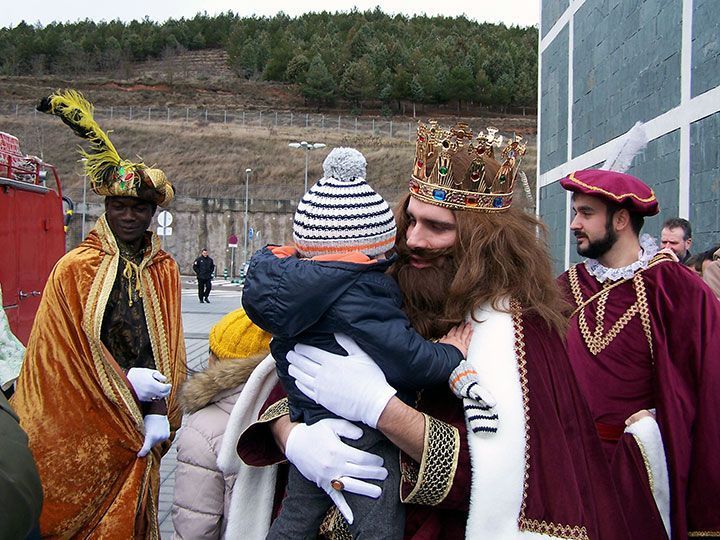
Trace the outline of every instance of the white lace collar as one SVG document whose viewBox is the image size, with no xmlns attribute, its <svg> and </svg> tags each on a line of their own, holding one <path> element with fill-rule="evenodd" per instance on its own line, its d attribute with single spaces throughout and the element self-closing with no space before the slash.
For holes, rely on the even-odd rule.
<svg viewBox="0 0 720 540">
<path fill-rule="evenodd" d="M 601 284 L 608 280 L 613 281 L 631 278 L 638 270 L 646 268 L 648 263 L 658 252 L 658 247 L 654 239 L 648 234 L 643 234 L 640 238 L 640 242 L 641 248 L 638 253 L 638 260 L 629 265 L 619 268 L 609 268 L 604 266 L 594 259 L 587 259 L 584 263 L 588 272 L 596 278 Z"/>
</svg>

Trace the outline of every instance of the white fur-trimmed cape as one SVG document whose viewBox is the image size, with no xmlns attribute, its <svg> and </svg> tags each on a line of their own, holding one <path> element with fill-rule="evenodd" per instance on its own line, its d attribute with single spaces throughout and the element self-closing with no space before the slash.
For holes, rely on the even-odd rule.
<svg viewBox="0 0 720 540">
<path fill-rule="evenodd" d="M 253 467 L 242 462 L 237 453 L 237 442 L 244 430 L 257 420 L 260 409 L 279 380 L 275 370 L 275 362 L 272 355 L 268 355 L 255 369 L 250 376 L 233 409 L 225 432 L 217 462 L 220 469 L 226 474 L 237 474 L 233 489 L 227 521 L 226 538 L 231 539 L 261 539 L 267 536 L 271 521 L 277 472 L 277 466 Z"/>
</svg>

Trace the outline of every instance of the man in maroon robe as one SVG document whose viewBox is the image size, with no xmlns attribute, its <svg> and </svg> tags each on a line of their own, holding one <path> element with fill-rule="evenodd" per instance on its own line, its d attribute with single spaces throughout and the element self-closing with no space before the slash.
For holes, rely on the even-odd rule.
<svg viewBox="0 0 720 540">
<path fill-rule="evenodd" d="M 639 179 L 626 174 L 602 170 L 576 171 L 561 181 L 562 186 L 573 193 L 574 218 L 570 226 L 576 238 L 578 253 L 589 258 L 560 275 L 559 281 L 574 309 L 567 335 L 568 354 L 621 490 L 625 507 L 638 518 L 632 537 L 663 538 L 669 533 L 673 539 L 720 536 L 720 462 L 715 455 L 720 445 L 720 305 L 705 284 L 690 270 L 661 252 L 648 235 L 639 236 L 644 218 L 660 211 L 653 191 Z"/>
<path fill-rule="evenodd" d="M 399 258 L 393 269 L 404 295 L 404 307 L 414 327 L 428 339 L 439 337 L 467 317 L 475 328 L 468 358 L 483 385 L 494 395 L 500 425 L 496 434 L 478 434 L 466 428 L 466 416 L 476 414 L 445 387 L 425 389 L 413 408 L 380 388 L 388 384 L 376 364 L 354 348 L 348 358 L 298 346 L 291 371 L 299 386 L 323 406 L 342 417 L 374 425 L 401 449 L 402 471 L 401 498 L 406 504 L 405 537 L 417 540 L 471 537 L 492 539 L 523 538 L 628 539 L 625 521 L 587 406 L 580 394 L 560 336 L 565 327 L 565 305 L 551 275 L 551 266 L 546 244 L 536 236 L 538 221 L 524 210 L 511 207 L 517 145 L 508 147 L 503 165 L 492 162 L 488 145 L 469 148 L 468 126 L 459 125 L 451 130 L 418 131 L 418 162 L 410 186 L 410 195 L 401 203 L 397 217 Z M 256 466 L 280 462 L 297 432 L 307 432 L 322 423 L 301 427 L 290 423 L 281 395 L 273 390 L 261 410 L 260 420 L 246 429 L 238 441 L 238 452 L 245 463 Z M 318 471 L 345 451 L 339 438 L 330 448 L 315 437 L 302 458 L 306 462 L 315 459 Z M 348 498 L 348 488 L 357 482 L 352 466 L 314 477 L 320 486 L 339 486 Z M 375 396 L 383 396 L 380 403 L 369 403 Z"/>
</svg>

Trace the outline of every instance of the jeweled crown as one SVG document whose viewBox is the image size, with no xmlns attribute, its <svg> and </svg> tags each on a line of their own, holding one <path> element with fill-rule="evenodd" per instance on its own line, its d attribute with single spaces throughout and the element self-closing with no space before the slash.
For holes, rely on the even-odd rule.
<svg viewBox="0 0 720 540">
<path fill-rule="evenodd" d="M 520 135 L 514 136 L 503 145 L 503 137 L 496 128 L 489 127 L 474 138 L 472 130 L 466 123 L 457 123 L 454 127 L 447 129 L 440 128 L 434 120 L 427 123 L 418 123 L 415 160 L 412 177 L 409 186 L 412 195 L 422 201 L 454 209 L 493 212 L 503 211 L 511 206 L 515 181 L 521 159 L 527 150 Z M 498 162 L 495 157 L 495 148 L 501 149 L 502 162 Z"/>
</svg>

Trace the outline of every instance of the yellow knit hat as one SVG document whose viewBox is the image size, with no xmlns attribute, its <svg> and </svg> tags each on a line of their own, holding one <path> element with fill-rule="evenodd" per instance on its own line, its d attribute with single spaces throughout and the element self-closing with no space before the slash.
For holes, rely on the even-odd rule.
<svg viewBox="0 0 720 540">
<path fill-rule="evenodd" d="M 269 346 L 271 335 L 255 325 L 248 317 L 244 310 L 240 308 L 227 314 L 210 329 L 209 340 L 210 349 L 219 360 L 228 359 L 247 358 L 269 353 Z"/>
</svg>

